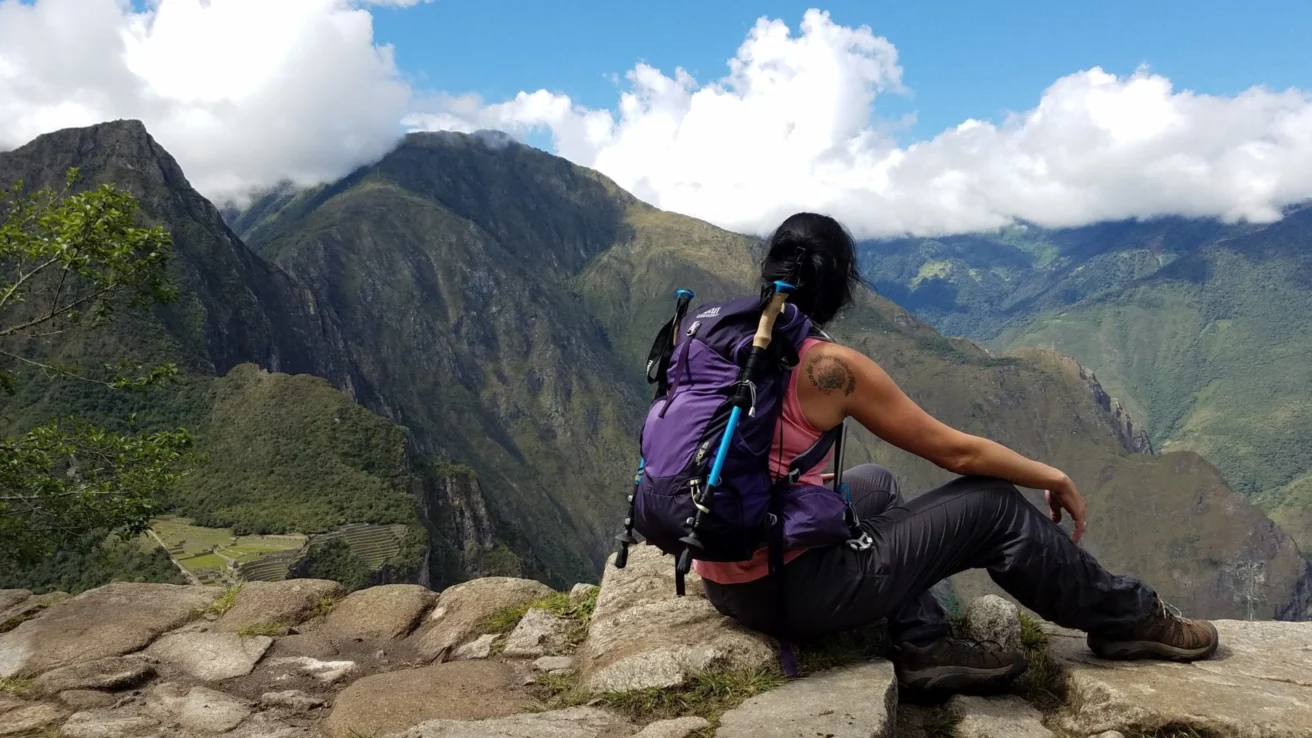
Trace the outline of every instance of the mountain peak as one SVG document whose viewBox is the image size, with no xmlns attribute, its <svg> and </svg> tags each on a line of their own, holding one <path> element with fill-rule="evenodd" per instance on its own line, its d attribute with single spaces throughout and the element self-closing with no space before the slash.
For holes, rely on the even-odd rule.
<svg viewBox="0 0 1312 738">
<path fill-rule="evenodd" d="M 140 119 L 122 119 L 83 127 L 63 129 L 44 134 L 18 149 L 0 154 L 0 182 L 8 184 L 16 171 L 25 173 L 25 184 L 31 189 L 59 185 L 68 169 L 78 166 L 84 182 L 95 185 L 114 179 L 117 183 L 127 185 L 120 176 L 124 170 L 131 170 L 160 184 L 191 189 L 178 162 L 155 140 Z"/>
</svg>

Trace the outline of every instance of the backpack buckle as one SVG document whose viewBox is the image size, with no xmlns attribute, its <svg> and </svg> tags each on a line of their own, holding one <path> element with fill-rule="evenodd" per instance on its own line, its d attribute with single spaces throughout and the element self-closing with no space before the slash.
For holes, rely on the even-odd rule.
<svg viewBox="0 0 1312 738">
<path fill-rule="evenodd" d="M 846 542 L 849 548 L 855 551 L 865 551 L 871 548 L 873 544 L 873 538 L 867 533 L 862 533 L 859 537 L 850 539 Z"/>
</svg>

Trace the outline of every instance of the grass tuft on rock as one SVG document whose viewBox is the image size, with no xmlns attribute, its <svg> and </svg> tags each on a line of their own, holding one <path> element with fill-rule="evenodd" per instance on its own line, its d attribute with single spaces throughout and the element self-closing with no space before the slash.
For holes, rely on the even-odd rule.
<svg viewBox="0 0 1312 738">
<path fill-rule="evenodd" d="M 340 603 L 342 598 L 331 596 L 326 596 L 318 599 L 313 605 L 306 619 L 314 619 L 324 617 L 333 612 Z"/>
<path fill-rule="evenodd" d="M 15 697 L 24 697 L 30 690 L 33 684 L 32 679 L 24 677 L 12 676 L 0 678 L 0 693 L 6 694 Z"/>
<path fill-rule="evenodd" d="M 257 623 L 240 628 L 236 633 L 240 636 L 280 636 L 284 634 L 287 628 L 285 625 L 275 622 L 264 622 Z"/>
<path fill-rule="evenodd" d="M 623 692 L 592 694 L 583 689 L 576 673 L 557 675 L 539 674 L 534 689 L 542 703 L 540 710 L 553 710 L 586 704 L 598 704 L 616 711 L 637 722 L 644 722 L 688 716 L 705 717 L 714 727 L 725 712 L 736 707 L 749 698 L 780 687 L 786 682 L 783 674 L 774 669 L 705 671 L 694 674 L 681 687 L 653 688 Z"/>
<path fill-rule="evenodd" d="M 572 600 L 568 593 L 557 592 L 527 604 L 504 608 L 492 614 L 481 623 L 478 629 L 480 633 L 507 633 L 513 630 L 530 609 L 546 610 L 570 621 L 572 626 L 567 638 L 570 646 L 576 646 L 583 641 L 595 610 L 599 590 L 594 589 L 586 596 L 577 601 Z"/>
<path fill-rule="evenodd" d="M 239 583 L 226 588 L 222 595 L 209 605 L 194 612 L 193 615 L 198 616 L 208 615 L 221 616 L 225 614 L 232 609 L 241 590 L 244 586 L 244 583 Z"/>
<path fill-rule="evenodd" d="M 1050 712 L 1064 706 L 1068 692 L 1068 680 L 1065 670 L 1049 653 L 1047 635 L 1043 632 L 1040 621 L 1021 611 L 1019 615 L 1021 627 L 1021 639 L 1027 661 L 1027 669 L 1013 684 L 1012 691 L 1036 706 L 1040 711 Z"/>
</svg>

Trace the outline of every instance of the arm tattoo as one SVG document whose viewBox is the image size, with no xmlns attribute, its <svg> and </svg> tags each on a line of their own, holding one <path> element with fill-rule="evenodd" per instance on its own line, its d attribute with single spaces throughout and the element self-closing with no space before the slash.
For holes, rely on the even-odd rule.
<svg viewBox="0 0 1312 738">
<path fill-rule="evenodd" d="M 827 395 L 837 390 L 842 390 L 845 397 L 855 390 L 856 378 L 848 366 L 840 359 L 833 357 L 820 357 L 808 363 L 807 374 L 813 385 L 823 393 Z"/>
</svg>

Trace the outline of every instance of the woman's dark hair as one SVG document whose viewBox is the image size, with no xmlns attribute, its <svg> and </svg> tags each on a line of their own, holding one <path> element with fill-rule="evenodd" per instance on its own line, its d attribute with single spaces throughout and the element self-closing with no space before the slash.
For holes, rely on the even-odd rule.
<svg viewBox="0 0 1312 738">
<path fill-rule="evenodd" d="M 853 301 L 857 285 L 863 282 L 857 270 L 855 242 L 851 235 L 833 217 L 807 212 L 793 214 L 779 226 L 768 240 L 767 251 L 761 266 L 762 289 L 769 290 L 776 279 L 787 282 L 797 287 L 788 300 L 819 325 L 825 325 Z"/>
</svg>

